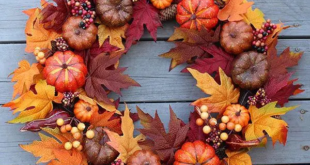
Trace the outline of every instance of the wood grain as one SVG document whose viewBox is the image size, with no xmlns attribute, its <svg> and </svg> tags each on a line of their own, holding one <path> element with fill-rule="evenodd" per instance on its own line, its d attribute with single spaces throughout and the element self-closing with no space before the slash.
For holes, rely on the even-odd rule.
<svg viewBox="0 0 310 165">
<path fill-rule="evenodd" d="M 310 157 L 309 151 L 302 150 L 304 146 L 310 146 L 310 139 L 308 138 L 310 135 L 310 120 L 306 120 L 310 117 L 310 111 L 303 114 L 300 113 L 301 110 L 309 110 L 310 101 L 291 101 L 287 106 L 296 105 L 301 105 L 300 107 L 284 116 L 283 119 L 290 125 L 286 147 L 277 144 L 273 147 L 270 139 L 267 148 L 253 148 L 250 153 L 254 164 L 271 164 L 294 163 L 309 163 Z M 17 124 L 13 125 L 6 124 L 5 122 L 13 118 L 10 112 L 5 108 L 0 108 L 0 134 L 1 132 L 0 141 L 0 164 L 29 165 L 33 165 L 37 159 L 30 154 L 24 151 L 18 147 L 18 144 L 25 144 L 30 143 L 34 140 L 38 140 L 37 134 L 26 132 L 22 133 L 18 131 L 21 126 Z M 146 112 L 154 116 L 155 110 L 158 110 L 159 115 L 167 127 L 169 119 L 169 103 L 140 103 L 142 104 L 127 104 L 132 111 L 135 112 L 135 106 L 137 105 Z M 174 110 L 179 118 L 188 123 L 188 117 L 192 107 L 187 103 L 170 103 L 171 106 Z M 141 128 L 140 124 L 136 122 L 136 128 Z M 122 103 L 119 109 L 124 109 L 124 105 Z"/>
<path fill-rule="evenodd" d="M 271 18 L 274 22 L 278 22 L 280 20 L 287 25 L 296 25 L 299 27 L 288 29 L 280 35 L 283 37 L 303 37 L 310 36 L 310 11 L 309 4 L 308 0 L 294 0 L 292 3 L 292 0 L 255 0 L 255 4 L 254 7 L 260 8 L 265 14 L 267 18 Z M 40 0 L 15 0 L 13 4 L 11 1 L 4 1 L 4 0 L 0 2 L 0 11 L 5 14 L 0 19 L 0 42 L 9 42 L 24 41 L 25 39 L 24 28 L 27 17 L 22 11 L 40 6 Z M 165 39 L 173 33 L 174 27 L 177 27 L 178 25 L 175 21 L 171 21 L 163 24 L 163 28 L 159 28 L 158 33 L 158 39 Z M 152 37 L 146 32 L 142 39 L 147 39 L 148 40 Z"/>
</svg>

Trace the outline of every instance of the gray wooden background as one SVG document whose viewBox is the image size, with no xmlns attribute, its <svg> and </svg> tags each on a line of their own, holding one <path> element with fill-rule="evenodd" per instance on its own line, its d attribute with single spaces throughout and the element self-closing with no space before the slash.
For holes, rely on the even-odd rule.
<svg viewBox="0 0 310 165">
<path fill-rule="evenodd" d="M 310 152 L 309 148 L 310 144 L 310 104 L 310 56 L 310 9 L 309 0 L 255 0 L 255 7 L 262 9 L 267 18 L 271 18 L 275 22 L 280 20 L 287 25 L 293 25 L 298 27 L 289 29 L 281 34 L 278 47 L 280 51 L 289 46 L 294 51 L 304 51 L 305 53 L 298 67 L 292 68 L 297 71 L 294 78 L 299 77 L 299 83 L 304 84 L 305 93 L 292 97 L 288 106 L 293 105 L 300 105 L 300 107 L 283 117 L 288 123 L 290 127 L 286 146 L 268 144 L 267 148 L 258 148 L 254 149 L 250 152 L 254 164 L 294 164 L 303 163 L 310 164 Z M 120 99 L 127 102 L 134 111 L 136 104 L 153 115 L 156 108 L 164 121 L 169 119 L 168 108 L 170 104 L 179 117 L 187 122 L 189 113 L 193 109 L 189 105 L 192 101 L 206 95 L 195 87 L 195 81 L 189 74 L 179 73 L 184 66 L 179 67 L 168 73 L 168 69 L 170 62 L 168 59 L 159 58 L 158 55 L 169 50 L 174 45 L 165 41 L 173 32 L 173 27 L 178 25 L 174 22 L 164 23 L 164 27 L 158 30 L 158 42 L 153 42 L 148 34 L 144 35 L 140 42 L 132 47 L 128 54 L 121 59 L 121 66 L 128 67 L 127 73 L 143 86 L 139 88 L 137 87 L 127 90 L 123 90 L 123 97 Z M 24 52 L 25 44 L 24 28 L 27 16 L 22 13 L 23 10 L 39 6 L 41 0 L 18 0 L 12 1 L 4 0 L 0 0 L 0 9 L 1 13 L 0 22 L 0 103 L 1 105 L 11 100 L 13 85 L 7 76 L 18 66 L 18 62 L 22 59 L 26 59 L 32 62 L 36 61 L 32 55 Z M 20 125 L 11 125 L 4 122 L 13 118 L 9 109 L 0 107 L 0 165 L 32 165 L 36 163 L 37 158 L 19 148 L 18 144 L 27 144 L 39 138 L 36 134 L 27 132 L 23 133 L 19 132 Z"/>
</svg>

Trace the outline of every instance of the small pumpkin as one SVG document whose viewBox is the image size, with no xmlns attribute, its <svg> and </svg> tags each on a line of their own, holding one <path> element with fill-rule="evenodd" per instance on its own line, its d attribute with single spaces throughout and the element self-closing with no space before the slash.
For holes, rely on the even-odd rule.
<svg viewBox="0 0 310 165">
<path fill-rule="evenodd" d="M 81 121 L 82 122 L 89 122 L 92 116 L 92 114 L 98 111 L 99 107 L 95 104 L 94 105 L 89 103 L 82 100 L 79 100 L 74 106 L 74 111 L 75 117 Z"/>
<path fill-rule="evenodd" d="M 55 86 L 57 92 L 74 92 L 85 84 L 85 78 L 87 74 L 87 67 L 85 66 L 83 58 L 80 56 L 75 54 L 71 51 L 64 51 L 66 52 L 57 51 L 51 57 L 46 60 L 45 65 L 43 72 L 44 77 L 45 77 L 48 84 L 51 85 Z"/>
<path fill-rule="evenodd" d="M 253 31 L 252 27 L 243 21 L 238 21 L 240 22 L 229 22 L 224 25 L 220 34 L 220 42 L 221 46 L 225 49 L 226 52 L 231 53 L 237 55 L 245 51 L 250 49 L 252 45 L 251 45 L 254 38 Z"/>
<path fill-rule="evenodd" d="M 216 26 L 218 22 L 217 13 L 218 15 L 219 10 L 218 5 L 214 4 L 214 0 L 183 0 L 178 4 L 177 9 L 176 21 L 184 28 L 199 30 L 203 27 L 209 29 L 210 29 Z"/>
<path fill-rule="evenodd" d="M 132 0 L 96 0 L 96 11 L 97 15 L 103 24 L 110 27 L 119 27 L 124 25 L 131 20 L 133 12 L 133 7 Z"/>
<path fill-rule="evenodd" d="M 62 35 L 63 37 L 67 42 L 70 47 L 77 50 L 82 50 L 86 49 L 91 48 L 93 44 L 96 40 L 98 29 L 94 24 L 90 24 L 86 29 L 82 29 L 80 26 L 81 22 L 83 21 L 81 17 L 69 17 L 62 27 L 63 32 Z"/>
<path fill-rule="evenodd" d="M 94 130 L 95 135 L 94 138 L 91 139 L 85 138 L 84 143 L 84 153 L 86 154 L 87 160 L 91 162 L 92 164 L 93 165 L 100 165 L 109 164 L 113 162 L 117 157 L 119 153 L 114 149 L 107 144 L 107 143 L 109 140 L 108 136 L 102 127 L 96 127 Z"/>
<path fill-rule="evenodd" d="M 202 141 L 196 140 L 198 141 L 191 142 L 187 142 L 182 145 L 181 149 L 178 150 L 175 154 L 175 160 L 174 165 L 185 165 L 183 164 L 192 165 L 198 165 L 196 164 L 205 165 L 218 165 L 220 164 L 220 160 L 216 154 L 215 155 L 215 150 L 211 146 L 207 144 Z"/>
<path fill-rule="evenodd" d="M 267 80 L 268 78 L 269 68 L 269 64 L 266 55 L 259 53 L 255 51 L 251 51 L 249 52 L 245 52 L 237 56 L 232 63 L 232 69 L 231 73 L 233 81 L 236 84 L 240 87 L 244 89 L 251 89 L 249 90 L 257 89 L 263 86 Z"/>
<path fill-rule="evenodd" d="M 151 0 L 151 1 L 153 5 L 154 6 L 159 9 L 164 9 L 170 6 L 173 0 Z"/>
<path fill-rule="evenodd" d="M 243 106 L 239 104 L 234 104 L 227 107 L 223 114 L 224 116 L 228 116 L 230 120 L 229 121 L 234 123 L 235 124 L 239 124 L 243 127 L 247 126 L 249 122 L 250 118 L 249 111 Z"/>
<path fill-rule="evenodd" d="M 127 165 L 161 165 L 159 156 L 155 154 L 151 151 L 147 150 L 140 150 L 136 151 L 129 157 L 127 161 Z"/>
</svg>

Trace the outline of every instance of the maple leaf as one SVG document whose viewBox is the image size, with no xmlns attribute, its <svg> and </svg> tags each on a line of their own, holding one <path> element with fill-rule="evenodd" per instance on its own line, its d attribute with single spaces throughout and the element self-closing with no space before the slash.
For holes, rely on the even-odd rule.
<svg viewBox="0 0 310 165">
<path fill-rule="evenodd" d="M 109 145 L 119 152 L 119 155 L 117 159 L 121 159 L 123 161 L 122 162 L 126 163 L 128 158 L 136 151 L 141 149 L 139 145 L 138 144 L 139 141 L 143 141 L 145 139 L 144 135 L 141 134 L 135 137 L 133 137 L 134 130 L 134 126 L 133 121 L 130 117 L 130 113 L 128 108 L 125 104 L 125 109 L 124 116 L 121 117 L 121 129 L 123 133 L 122 137 L 118 134 L 109 130 L 105 127 L 104 130 L 107 134 L 110 140 L 108 143 L 107 141 L 108 145 Z"/>
<path fill-rule="evenodd" d="M 276 41 L 278 38 L 278 36 L 282 31 L 283 30 L 290 28 L 292 26 L 284 26 L 284 25 L 281 21 L 278 25 L 277 23 L 277 28 L 274 30 L 273 30 L 272 34 L 268 35 L 266 42 L 265 42 L 268 47 L 272 47 L 271 46 L 275 40 Z"/>
<path fill-rule="evenodd" d="M 195 111 L 190 113 L 189 124 L 189 130 L 187 136 L 187 137 L 190 142 L 195 142 L 193 141 L 199 140 L 203 141 L 206 139 L 206 135 L 207 134 L 203 133 L 203 126 L 199 126 L 196 124 L 196 120 L 201 117 L 200 116 L 196 111 L 197 110 L 193 110 Z"/>
<path fill-rule="evenodd" d="M 42 10 L 40 17 L 40 23 L 43 24 L 44 24 L 44 28 L 48 30 L 52 29 L 57 32 L 61 32 L 62 30 L 62 26 L 70 16 L 71 11 L 70 10 L 68 4 L 66 0 L 52 0 L 58 5 L 56 6 L 55 7 L 53 3 L 48 3 Z"/>
<path fill-rule="evenodd" d="M 225 152 L 228 157 L 229 158 L 224 158 L 224 161 L 227 163 L 222 163 L 222 165 L 252 165 L 251 157 L 250 156 L 247 152 L 246 150 L 237 151 L 233 151 L 227 150 Z"/>
<path fill-rule="evenodd" d="M 155 42 L 157 39 L 157 28 L 162 26 L 162 25 L 159 19 L 158 10 L 152 5 L 147 2 L 147 0 L 140 0 L 134 3 L 132 18 L 133 16 L 133 21 L 126 32 L 126 42 L 125 44 L 127 51 L 135 41 L 140 39 L 142 37 L 144 30 L 144 24 Z"/>
<path fill-rule="evenodd" d="M 289 80 L 293 73 L 286 73 L 288 74 L 280 75 L 277 77 L 273 77 L 269 78 L 267 82 L 264 87 L 268 99 L 271 99 L 271 101 L 278 101 L 278 104 L 282 106 L 289 101 L 290 100 L 288 100 L 290 96 L 295 95 L 295 91 L 300 90 L 301 85 L 300 84 L 294 85 L 293 82 L 297 80 Z M 302 89 L 301 92 L 303 91 Z"/>
<path fill-rule="evenodd" d="M 219 67 L 222 68 L 226 75 L 230 76 L 231 68 L 231 64 L 234 58 L 231 54 L 226 53 L 223 49 L 214 45 L 211 46 L 207 48 L 203 48 L 207 53 L 213 56 L 213 58 L 208 58 L 196 59 L 194 64 L 182 70 L 182 72 L 188 72 L 187 68 L 195 69 L 196 70 L 202 73 L 207 73 L 212 74 L 215 72 L 217 73 L 216 76 L 218 76 L 218 70 Z"/>
<path fill-rule="evenodd" d="M 93 113 L 89 122 L 93 128 L 98 127 L 107 127 L 111 130 L 115 132 L 120 134 L 122 133 L 121 128 L 120 118 L 112 119 L 110 118 L 116 113 L 112 112 L 106 111 L 101 114 L 100 115 L 98 111 Z"/>
<path fill-rule="evenodd" d="M 150 116 L 151 115 L 145 113 L 139 108 L 137 108 L 138 114 L 141 121 L 141 125 L 143 125 L 144 129 L 139 129 L 140 132 L 149 138 L 153 141 L 154 141 L 154 146 L 153 144 L 152 149 L 156 151 L 162 161 L 168 164 L 172 164 L 174 160 L 174 151 L 175 151 L 181 147 L 184 142 L 185 142 L 187 133 L 189 129 L 189 125 L 184 125 L 184 122 L 177 118 L 176 114 L 173 111 L 170 106 L 170 115 L 169 128 L 168 133 L 166 133 L 164 126 L 158 115 L 157 111 L 155 112 L 155 116 L 154 118 Z"/>
<path fill-rule="evenodd" d="M 277 44 L 277 40 L 276 40 L 272 47 L 270 47 L 268 51 L 267 58 L 268 61 L 270 66 L 269 73 L 269 77 L 276 77 L 280 75 L 284 75 L 284 74 L 288 73 L 287 68 L 292 67 L 298 65 L 298 63 L 302 56 L 304 52 L 295 53 L 291 52 L 289 47 L 284 50 L 278 57 L 277 53 L 276 44 Z"/>
<path fill-rule="evenodd" d="M 43 77 L 41 74 L 43 67 L 37 63 L 35 63 L 31 65 L 29 63 L 27 60 L 23 60 L 18 63 L 19 67 L 13 72 L 9 75 L 13 75 L 11 82 L 16 82 L 13 87 L 14 89 L 13 94 L 13 98 L 15 98 L 17 94 L 21 95 L 28 91 L 29 91 L 30 87 L 40 79 Z"/>
<path fill-rule="evenodd" d="M 183 42 L 175 42 L 176 47 L 169 50 L 171 51 L 168 52 L 160 55 L 161 57 L 168 58 L 172 58 L 169 70 L 171 70 L 177 66 L 181 64 L 186 62 L 194 57 L 198 57 L 200 58 L 206 56 L 207 56 L 207 52 L 205 51 L 211 44 L 219 41 L 220 26 L 214 31 L 209 31 L 203 27 L 200 31 L 187 29 L 183 28 L 176 28 L 174 34 L 169 38 L 169 42 L 170 41 L 178 39 L 183 39 Z"/>
<path fill-rule="evenodd" d="M 124 46 L 122 42 L 122 38 L 125 38 L 125 33 L 129 25 L 127 24 L 123 25 L 125 26 L 117 27 L 108 27 L 102 24 L 98 26 L 98 34 L 100 47 L 104 42 L 105 40 L 109 38 L 109 42 L 110 44 L 119 48 L 122 50 L 124 49 Z"/>
<path fill-rule="evenodd" d="M 103 85 L 108 89 L 118 94 L 121 94 L 120 89 L 123 88 L 128 88 L 131 86 L 140 86 L 137 82 L 132 79 L 127 75 L 123 74 L 123 72 L 127 69 L 125 68 L 119 68 L 109 69 L 110 66 L 114 65 L 118 61 L 121 56 L 122 55 L 118 55 L 116 56 L 111 58 L 105 54 L 101 54 L 92 60 L 88 70 L 89 71 L 89 75 L 87 79 L 86 80 L 85 86 L 85 90 L 87 94 L 89 97 L 97 99 L 98 101 L 102 101 L 106 103 L 107 104 L 113 104 L 109 99 L 107 96 L 107 92 L 106 91 L 102 86 Z"/>
<path fill-rule="evenodd" d="M 224 21 L 228 19 L 228 21 L 232 22 L 235 21 L 239 21 L 243 19 L 243 14 L 247 13 L 248 9 L 249 8 L 255 3 L 253 2 L 245 2 L 244 4 L 243 0 L 230 0 L 225 6 L 224 8 L 219 11 L 218 15 L 218 19 L 222 21 Z"/>
<path fill-rule="evenodd" d="M 39 138 L 40 136 L 41 141 L 35 141 L 31 144 L 25 145 L 20 145 L 20 147 L 26 151 L 31 153 L 36 157 L 40 157 L 40 158 L 37 162 L 37 164 L 42 163 L 46 163 L 52 161 L 53 163 L 55 159 L 59 160 L 58 161 L 57 164 L 60 160 L 63 164 L 70 165 L 74 165 L 72 164 L 68 164 L 65 162 L 78 162 L 79 165 L 87 165 L 87 162 L 85 157 L 82 152 L 80 152 L 75 149 L 73 149 L 69 151 L 64 149 L 64 143 L 68 142 L 69 141 L 74 141 L 74 139 L 71 133 L 61 133 L 58 128 L 53 129 L 49 128 L 42 128 L 42 130 L 50 135 L 52 135 L 52 137 L 50 137 L 41 133 L 39 133 Z M 69 157 L 68 158 L 69 155 L 73 155 Z M 54 165 L 58 165 L 56 164 L 52 163 Z"/>
<path fill-rule="evenodd" d="M 44 25 L 39 23 L 38 18 L 41 11 L 40 9 L 34 9 L 36 10 L 31 9 L 27 11 L 23 11 L 29 16 L 29 20 L 28 18 L 25 29 L 26 37 L 26 46 L 25 51 L 29 53 L 33 52 L 35 48 L 35 47 L 39 47 L 42 49 L 50 49 L 52 48 L 51 41 L 58 37 L 62 36 L 56 32 L 52 31 L 47 31 L 49 30 L 44 29 Z"/>
<path fill-rule="evenodd" d="M 266 22 L 264 18 L 264 14 L 260 9 L 256 8 L 253 10 L 251 6 L 243 16 L 243 19 L 246 23 L 251 24 L 256 28 L 254 29 L 259 29 L 261 28 L 263 23 Z"/>
<path fill-rule="evenodd" d="M 55 96 L 55 87 L 48 85 L 47 84 L 45 80 L 41 80 L 35 85 L 35 89 L 36 93 L 30 90 L 17 99 L 3 105 L 3 107 L 10 107 L 13 111 L 14 109 L 13 114 L 20 112 L 20 114 L 14 119 L 8 122 L 11 123 L 23 123 L 34 120 L 38 119 L 42 119 L 45 118 L 48 113 L 53 110 L 53 101 L 59 103 L 60 103 L 63 97 L 62 93 L 57 96 Z"/>
<path fill-rule="evenodd" d="M 209 109 L 209 112 L 219 113 L 220 115 L 224 112 L 225 108 L 233 103 L 237 103 L 240 95 L 240 92 L 238 88 L 234 88 L 231 78 L 225 75 L 224 71 L 220 68 L 219 69 L 220 81 L 220 85 L 214 80 L 212 76 L 207 73 L 201 73 L 193 69 L 188 68 L 189 71 L 197 81 L 197 85 L 201 90 L 207 94 L 211 95 L 211 96 L 207 98 L 203 98 L 199 99 L 192 103 L 192 105 L 197 106 L 207 105 Z"/>
<path fill-rule="evenodd" d="M 283 120 L 274 118 L 271 116 L 282 115 L 283 115 L 292 110 L 298 107 L 298 106 L 287 107 L 277 108 L 276 106 L 277 102 L 272 102 L 258 109 L 256 106 L 250 106 L 249 110 L 251 118 L 252 123 L 249 124 L 245 129 L 245 136 L 246 140 L 252 140 L 264 136 L 264 130 L 270 136 L 273 142 L 273 146 L 278 140 L 281 144 L 285 145 L 286 142 L 288 129 L 287 128 L 288 124 Z"/>
</svg>

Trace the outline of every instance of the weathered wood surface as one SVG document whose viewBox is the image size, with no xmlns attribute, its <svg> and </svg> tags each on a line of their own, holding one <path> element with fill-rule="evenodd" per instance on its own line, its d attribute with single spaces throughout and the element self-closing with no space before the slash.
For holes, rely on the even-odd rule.
<svg viewBox="0 0 310 165">
<path fill-rule="evenodd" d="M 281 34 L 281 36 L 288 37 L 301 37 L 310 36 L 310 25 L 309 14 L 310 16 L 309 0 L 255 0 L 255 7 L 258 7 L 265 13 L 266 17 L 271 18 L 274 22 L 278 22 L 280 20 L 287 25 L 292 25 L 299 26 L 296 28 L 292 28 L 288 30 Z M 0 11 L 5 14 L 0 18 L 1 25 L 0 26 L 0 42 L 8 42 L 25 41 L 24 28 L 27 16 L 20 11 L 22 11 L 30 8 L 34 8 L 40 6 L 40 0 L 15 0 L 14 2 L 10 1 L 2 0 L 0 2 Z M 158 38 L 161 39 L 167 38 L 168 36 L 172 34 L 174 26 L 178 26 L 176 22 L 169 22 L 164 24 L 164 28 L 160 28 L 158 31 Z M 146 34 L 142 39 L 149 39 L 150 35 Z"/>
</svg>

